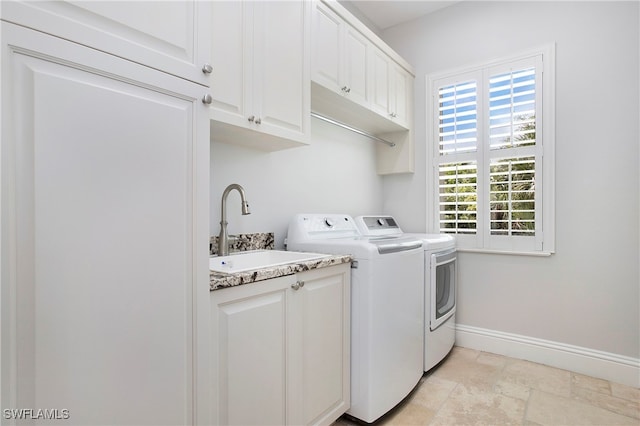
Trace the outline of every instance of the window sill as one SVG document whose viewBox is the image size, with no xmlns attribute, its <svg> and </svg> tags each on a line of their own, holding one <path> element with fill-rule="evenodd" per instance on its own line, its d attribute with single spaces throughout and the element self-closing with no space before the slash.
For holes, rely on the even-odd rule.
<svg viewBox="0 0 640 426">
<path fill-rule="evenodd" d="M 537 252 L 527 251 L 513 251 L 503 250 L 483 249 L 463 248 L 459 248 L 455 249 L 459 252 L 472 253 L 490 254 L 507 255 L 526 256 L 541 257 L 548 257 L 555 253 L 554 252 L 544 251 Z"/>
</svg>

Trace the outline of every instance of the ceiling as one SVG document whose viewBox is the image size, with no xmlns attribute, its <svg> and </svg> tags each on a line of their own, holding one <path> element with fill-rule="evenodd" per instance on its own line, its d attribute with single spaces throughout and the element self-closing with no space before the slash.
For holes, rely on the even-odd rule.
<svg viewBox="0 0 640 426">
<path fill-rule="evenodd" d="M 386 29 L 395 25 L 409 21 L 457 3 L 458 1 L 407 0 L 352 0 L 348 2 L 356 8 L 380 30 Z"/>
</svg>

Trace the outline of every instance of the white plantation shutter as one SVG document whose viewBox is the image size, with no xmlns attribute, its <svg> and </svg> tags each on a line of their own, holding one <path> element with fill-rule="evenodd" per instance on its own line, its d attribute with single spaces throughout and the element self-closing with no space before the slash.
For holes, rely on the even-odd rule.
<svg viewBox="0 0 640 426">
<path fill-rule="evenodd" d="M 498 149 L 531 145 L 535 145 L 535 109 L 536 105 L 535 76 L 535 67 L 491 76 L 489 80 L 489 141 L 491 149 Z"/>
<path fill-rule="evenodd" d="M 474 236 L 478 233 L 478 159 L 479 139 L 478 104 L 480 100 L 478 89 L 481 73 L 470 73 L 442 81 L 437 89 L 437 104 L 438 176 L 438 224 L 440 232 Z"/>
<path fill-rule="evenodd" d="M 525 158 L 514 158 L 492 161 L 490 165 L 490 192 L 490 235 L 519 236 L 535 236 L 535 158 L 530 156 Z"/>
<path fill-rule="evenodd" d="M 469 81 L 439 88 L 439 147 L 440 155 L 446 155 L 465 152 L 473 152 L 477 150 L 477 85 L 475 81 Z"/>
<path fill-rule="evenodd" d="M 441 164 L 439 168 L 439 202 L 440 232 L 447 233 L 476 234 L 477 226 L 477 165 L 474 161 L 467 163 L 457 163 Z"/>
<path fill-rule="evenodd" d="M 435 191 L 434 223 L 441 233 L 456 233 L 460 248 L 535 252 L 543 249 L 542 215 L 550 209 L 543 210 L 543 204 L 553 205 L 552 198 L 544 201 L 542 116 L 543 96 L 543 52 L 520 59 L 498 62 L 465 71 L 429 79 L 429 89 L 432 93 L 434 118 L 433 133 L 435 141 L 433 155 Z M 549 156 L 552 161 L 552 138 L 550 138 L 550 151 Z"/>
</svg>

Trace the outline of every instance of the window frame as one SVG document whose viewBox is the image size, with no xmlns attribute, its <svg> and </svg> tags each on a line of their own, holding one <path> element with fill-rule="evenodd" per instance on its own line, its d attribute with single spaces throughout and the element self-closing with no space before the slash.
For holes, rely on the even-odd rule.
<svg viewBox="0 0 640 426">
<path fill-rule="evenodd" d="M 475 152 L 466 152 L 449 156 L 450 160 L 442 163 L 454 163 L 466 161 L 477 161 L 477 200 L 476 233 L 470 235 L 455 233 L 458 250 L 496 253 L 534 255 L 549 255 L 555 253 L 555 43 L 547 45 L 489 61 L 426 75 L 426 101 L 427 171 L 427 227 L 430 231 L 440 232 L 440 202 L 439 175 L 440 155 L 438 100 L 438 88 L 450 84 L 460 83 L 474 79 L 477 85 L 477 148 Z M 536 104 L 536 144 L 528 149 L 508 148 L 504 150 L 497 149 L 491 150 L 489 142 L 489 114 L 488 101 L 490 76 L 533 65 L 540 71 L 536 79 L 536 91 L 541 96 Z M 492 159 L 512 158 L 519 151 L 535 156 L 536 164 L 535 237 L 491 235 L 489 206 L 490 164 Z"/>
</svg>

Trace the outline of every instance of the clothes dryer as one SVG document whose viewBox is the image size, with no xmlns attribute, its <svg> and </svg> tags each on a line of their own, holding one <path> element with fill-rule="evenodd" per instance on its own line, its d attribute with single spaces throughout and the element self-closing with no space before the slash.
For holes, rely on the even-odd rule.
<svg viewBox="0 0 640 426">
<path fill-rule="evenodd" d="M 374 422 L 405 398 L 417 384 L 423 373 L 423 360 L 424 288 L 421 282 L 424 259 L 421 239 L 415 237 L 378 235 L 365 237 L 361 236 L 352 217 L 342 214 L 298 214 L 290 221 L 287 238 L 287 248 L 292 250 L 339 254 L 351 254 L 353 258 L 351 280 L 351 405 L 347 414 L 369 423 Z"/>
<path fill-rule="evenodd" d="M 382 233 L 391 236 L 419 238 L 423 241 L 424 259 L 424 269 L 421 279 L 424 284 L 424 354 L 423 367 L 424 371 L 428 371 L 440 362 L 451 350 L 455 342 L 455 318 L 457 294 L 457 254 L 455 246 L 455 238 L 448 234 L 430 234 L 404 233 L 393 216 L 359 216 L 355 218 L 357 227 L 362 235 L 373 235 Z"/>
</svg>

